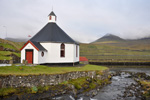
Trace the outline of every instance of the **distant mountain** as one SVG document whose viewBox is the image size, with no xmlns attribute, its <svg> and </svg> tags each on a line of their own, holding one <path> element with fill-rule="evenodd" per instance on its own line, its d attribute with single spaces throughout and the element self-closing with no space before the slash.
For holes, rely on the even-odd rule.
<svg viewBox="0 0 150 100">
<path fill-rule="evenodd" d="M 149 40 L 150 42 L 150 37 L 147 37 L 139 39 L 140 40 Z"/>
<path fill-rule="evenodd" d="M 120 41 L 118 42 L 122 41 L 126 41 L 118 36 L 111 34 L 107 34 L 102 37 L 91 43 L 102 42 L 107 42 L 105 41 L 110 42 L 115 42 Z"/>
<path fill-rule="evenodd" d="M 15 42 L 26 42 L 28 40 L 24 38 L 5 38 L 5 40 L 7 40 Z"/>
</svg>

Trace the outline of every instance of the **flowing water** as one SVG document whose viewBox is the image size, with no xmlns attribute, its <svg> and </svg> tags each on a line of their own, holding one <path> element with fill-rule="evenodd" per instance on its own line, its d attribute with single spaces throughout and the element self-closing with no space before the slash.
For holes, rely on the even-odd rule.
<svg viewBox="0 0 150 100">
<path fill-rule="evenodd" d="M 122 98 L 124 94 L 125 88 L 129 86 L 133 83 L 134 84 L 136 84 L 136 82 L 130 78 L 127 78 L 131 75 L 127 74 L 126 74 L 122 72 L 120 76 L 113 76 L 111 81 L 112 83 L 106 86 L 99 91 L 98 95 L 95 96 L 94 99 L 101 100 L 123 100 L 125 99 L 123 98 Z M 135 97 L 127 97 L 129 98 L 124 98 L 127 100 L 137 100 L 137 98 Z"/>
<path fill-rule="evenodd" d="M 126 89 L 128 87 L 132 84 L 138 84 L 129 76 L 132 76 L 128 73 L 123 72 L 125 71 L 134 72 L 134 73 L 139 72 L 143 72 L 147 74 L 148 75 L 150 75 L 150 68 L 111 68 L 110 71 L 113 72 L 124 71 L 119 75 L 113 76 L 111 80 L 112 83 L 106 86 L 101 89 L 100 90 L 97 95 L 91 98 L 89 97 L 84 97 L 86 96 L 81 97 L 78 99 L 76 100 L 141 100 L 140 95 L 138 96 L 140 97 L 133 95 L 134 96 L 129 96 L 123 97 Z M 56 100 L 75 100 L 72 96 L 68 95 L 65 96 L 57 98 L 54 99 Z M 134 92 L 135 91 L 129 90 L 130 92 Z M 136 87 L 136 89 L 140 88 L 141 87 Z"/>
<path fill-rule="evenodd" d="M 130 75 L 130 74 L 122 72 L 120 76 L 113 76 L 111 81 L 112 83 L 106 86 L 99 91 L 98 95 L 97 95 L 94 97 L 92 98 L 99 100 L 142 100 L 140 99 L 139 98 L 134 96 L 132 97 L 128 96 L 130 97 L 122 98 L 124 94 L 125 88 L 131 85 L 132 84 L 137 84 L 133 79 L 129 77 Z M 150 68 L 113 68 L 109 70 L 111 71 L 115 71 L 113 72 L 120 71 L 127 71 L 136 73 L 137 72 L 143 72 L 147 74 L 148 75 L 150 75 Z"/>
</svg>

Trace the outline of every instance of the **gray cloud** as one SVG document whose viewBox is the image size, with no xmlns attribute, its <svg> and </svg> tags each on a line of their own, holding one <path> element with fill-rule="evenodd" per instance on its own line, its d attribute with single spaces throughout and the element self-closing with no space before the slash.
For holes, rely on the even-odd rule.
<svg viewBox="0 0 150 100">
<path fill-rule="evenodd" d="M 143 37 L 150 36 L 150 12 L 149 14 L 150 5 L 149 7 L 150 1 L 148 0 L 104 0 L 49 0 L 0 0 L 0 37 L 3 38 L 5 37 L 5 30 L 3 26 L 7 26 L 8 36 L 11 37 L 26 37 L 30 34 L 32 36 L 38 32 L 47 22 L 47 16 L 51 11 L 53 6 L 54 11 L 58 18 L 57 24 L 66 32 L 73 38 L 79 41 L 84 42 L 90 42 L 106 34 L 107 33 L 112 33 L 119 36 L 123 38 L 130 39 L 139 38 Z"/>
</svg>

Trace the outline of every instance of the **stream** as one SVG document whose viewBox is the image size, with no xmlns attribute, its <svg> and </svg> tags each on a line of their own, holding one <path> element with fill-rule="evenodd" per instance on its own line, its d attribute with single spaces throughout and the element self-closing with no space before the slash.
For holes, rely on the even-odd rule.
<svg viewBox="0 0 150 100">
<path fill-rule="evenodd" d="M 129 74 L 125 74 L 123 71 L 120 76 L 113 76 L 111 81 L 112 83 L 106 86 L 99 91 L 98 95 L 95 96 L 94 99 L 101 100 L 138 100 L 138 98 L 134 96 L 132 97 L 128 96 L 128 97 L 123 98 L 125 90 L 125 88 L 131 85 L 132 84 L 137 84 L 133 79 L 129 78 L 127 78 L 131 75 Z"/>
<path fill-rule="evenodd" d="M 118 75 L 112 76 L 111 83 L 106 86 L 102 88 L 98 91 L 97 95 L 91 98 L 91 97 L 82 96 L 77 99 L 78 100 L 144 100 L 146 99 L 142 98 L 141 93 L 141 88 L 137 83 L 137 82 L 132 79 L 131 76 L 130 72 L 135 73 L 139 72 L 143 72 L 147 74 L 148 75 L 150 75 L 150 68 L 111 68 L 110 71 L 111 73 L 115 73 L 120 72 Z M 54 98 L 54 100 L 75 100 L 72 96 L 68 95 L 66 95 L 62 97 Z"/>
<path fill-rule="evenodd" d="M 112 83 L 108 85 L 101 89 L 95 97 L 93 97 L 93 99 L 100 100 L 143 100 L 139 94 L 138 93 L 134 93 L 134 91 L 130 90 L 128 91 L 133 92 L 131 93 L 135 95 L 126 94 L 128 95 L 126 96 L 124 95 L 125 93 L 126 88 L 132 85 L 133 83 L 135 86 L 137 85 L 137 81 L 136 83 L 130 76 L 132 76 L 128 73 L 124 73 L 127 72 L 134 72 L 132 73 L 142 72 L 147 73 L 145 74 L 150 75 L 150 68 L 113 68 L 109 70 L 112 72 L 122 71 L 121 75 L 113 76 L 111 81 Z M 137 88 L 135 89 L 140 89 L 140 87 L 136 87 Z"/>
</svg>

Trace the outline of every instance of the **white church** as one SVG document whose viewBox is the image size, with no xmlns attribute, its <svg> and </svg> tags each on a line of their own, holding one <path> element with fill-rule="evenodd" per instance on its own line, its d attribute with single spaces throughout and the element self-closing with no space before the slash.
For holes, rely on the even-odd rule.
<svg viewBox="0 0 150 100">
<path fill-rule="evenodd" d="M 72 65 L 80 63 L 79 62 L 79 44 L 76 42 L 63 31 L 56 23 L 57 17 L 54 13 L 53 10 L 48 16 L 48 22 L 38 33 L 25 43 L 25 45 L 20 49 L 21 51 L 21 63 L 23 63 L 23 60 L 27 60 L 29 62 L 27 63 L 36 64 L 74 64 Z"/>
</svg>

